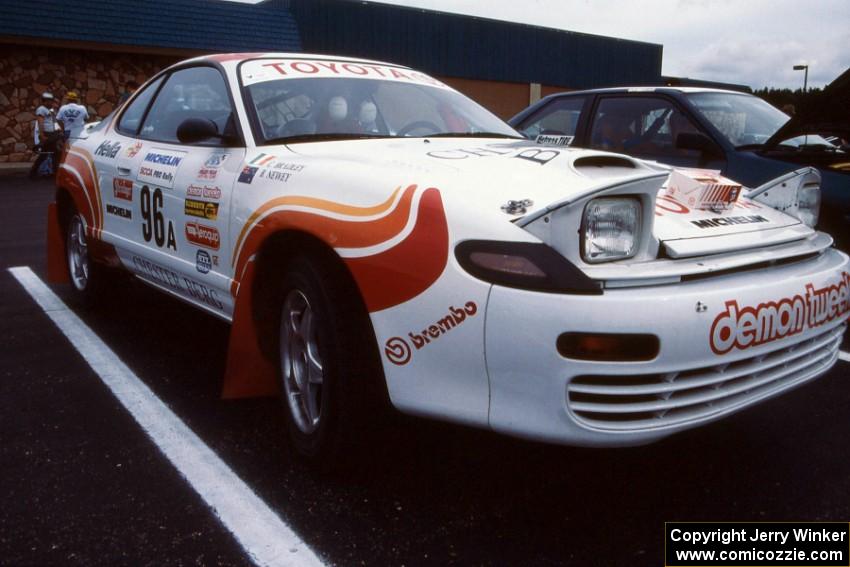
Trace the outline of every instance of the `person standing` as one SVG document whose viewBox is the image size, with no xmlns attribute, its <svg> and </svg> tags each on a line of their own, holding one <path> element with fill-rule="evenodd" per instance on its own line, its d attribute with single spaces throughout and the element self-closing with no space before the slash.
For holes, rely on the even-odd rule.
<svg viewBox="0 0 850 567">
<path fill-rule="evenodd" d="M 57 145 L 61 137 L 55 114 L 56 100 L 50 92 L 42 93 L 41 104 L 36 110 L 36 122 L 35 131 L 38 142 L 36 149 L 40 150 L 37 158 L 31 168 L 29 175 L 30 179 L 35 179 L 43 162 L 49 158 L 52 158 L 53 165 L 51 173 L 55 175 Z"/>
<path fill-rule="evenodd" d="M 121 94 L 118 101 L 118 105 L 121 105 L 128 100 L 133 93 L 138 89 L 139 85 L 135 81 L 131 80 L 125 84 L 125 92 Z"/>
<path fill-rule="evenodd" d="M 62 125 L 65 140 L 74 139 L 79 138 L 85 125 L 85 121 L 89 118 L 88 112 L 84 106 L 78 103 L 79 97 L 76 92 L 70 91 L 65 95 L 66 103 L 58 111 L 56 118 Z"/>
</svg>

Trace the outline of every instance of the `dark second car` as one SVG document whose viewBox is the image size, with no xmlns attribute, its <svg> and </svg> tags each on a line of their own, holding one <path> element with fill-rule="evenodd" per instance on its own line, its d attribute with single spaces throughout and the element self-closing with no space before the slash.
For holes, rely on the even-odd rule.
<svg viewBox="0 0 850 567">
<path fill-rule="evenodd" d="M 847 250 L 850 244 L 850 152 L 816 133 L 828 122 L 830 133 L 847 128 L 850 114 L 843 104 L 850 81 L 839 79 L 823 92 L 827 104 L 819 106 L 815 120 L 811 113 L 792 119 L 766 102 L 750 94 L 714 89 L 679 87 L 641 87 L 600 89 L 550 95 L 517 114 L 508 122 L 527 137 L 548 144 L 604 149 L 676 166 L 710 168 L 751 188 L 806 165 L 816 166 L 821 173 L 823 204 L 819 228 L 833 235 L 838 246 Z"/>
</svg>

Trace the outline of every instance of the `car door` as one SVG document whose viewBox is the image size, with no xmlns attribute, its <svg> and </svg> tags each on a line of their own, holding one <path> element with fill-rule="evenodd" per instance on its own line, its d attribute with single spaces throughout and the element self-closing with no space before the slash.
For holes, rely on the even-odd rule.
<svg viewBox="0 0 850 567">
<path fill-rule="evenodd" d="M 138 138 L 138 131 L 146 111 L 166 77 L 162 76 L 148 84 L 139 92 L 122 112 L 114 128 L 107 130 L 92 153 L 97 166 L 101 196 L 105 209 L 103 239 L 113 245 L 119 252 L 123 251 L 130 254 L 143 252 L 145 246 L 139 237 L 140 210 L 137 203 L 138 189 L 136 185 L 139 163 L 143 156 L 144 142 Z"/>
<path fill-rule="evenodd" d="M 639 158 L 682 167 L 702 167 L 719 170 L 725 168 L 725 160 L 717 155 L 709 156 L 698 150 L 680 148 L 677 144 L 678 134 L 705 134 L 685 110 L 668 97 L 639 93 L 600 96 L 593 111 L 588 144 L 591 148 L 627 154 Z"/>
<path fill-rule="evenodd" d="M 542 143 L 566 146 L 575 144 L 581 121 L 583 111 L 587 104 L 589 96 L 567 96 L 553 99 L 518 125 L 517 130 L 530 139 Z"/>
<path fill-rule="evenodd" d="M 173 71 L 165 79 L 145 113 L 133 145 L 133 156 L 127 155 L 122 170 L 132 182 L 132 192 L 137 218 L 134 223 L 134 240 L 142 245 L 142 251 L 121 258 L 140 278 L 220 316 L 230 317 L 234 303 L 229 292 L 231 279 L 220 256 L 228 248 L 229 234 L 227 230 L 232 190 L 245 150 L 236 124 L 235 111 L 223 73 L 214 66 L 199 65 Z M 210 121 L 220 135 L 189 144 L 181 142 L 177 131 L 189 119 Z"/>
</svg>

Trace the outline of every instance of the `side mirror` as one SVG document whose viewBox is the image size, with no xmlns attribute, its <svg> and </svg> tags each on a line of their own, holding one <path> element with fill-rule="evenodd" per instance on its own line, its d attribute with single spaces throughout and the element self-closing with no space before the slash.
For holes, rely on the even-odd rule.
<svg viewBox="0 0 850 567">
<path fill-rule="evenodd" d="M 204 118 L 192 117 L 184 120 L 178 127 L 176 133 L 178 140 L 184 144 L 190 144 L 199 142 L 213 138 L 221 139 L 223 137 L 219 134 L 217 125 L 211 120 Z"/>
<path fill-rule="evenodd" d="M 709 138 L 701 133 L 679 133 L 676 139 L 676 148 L 686 150 L 694 150 L 713 155 L 722 155 L 719 147 Z"/>
</svg>

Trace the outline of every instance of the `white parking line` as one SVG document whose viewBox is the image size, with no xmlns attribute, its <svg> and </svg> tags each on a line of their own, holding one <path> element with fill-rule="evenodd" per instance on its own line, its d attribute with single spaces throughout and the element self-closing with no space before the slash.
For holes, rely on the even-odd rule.
<svg viewBox="0 0 850 567">
<path fill-rule="evenodd" d="M 850 353 L 849 353 L 843 351 L 839 351 L 839 359 L 846 362 L 850 362 Z"/>
<path fill-rule="evenodd" d="M 254 563 L 263 566 L 320 566 L 324 565 L 310 548 L 194 433 L 130 370 L 88 326 L 84 323 L 27 267 L 16 267 L 7 270 L 12 274 L 56 325 L 162 452 L 234 536 Z"/>
</svg>

